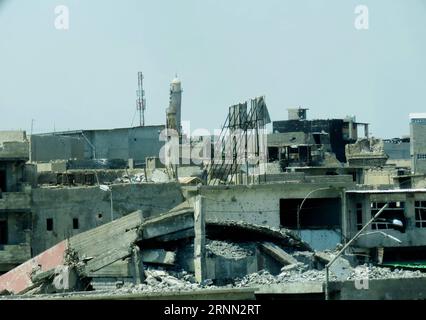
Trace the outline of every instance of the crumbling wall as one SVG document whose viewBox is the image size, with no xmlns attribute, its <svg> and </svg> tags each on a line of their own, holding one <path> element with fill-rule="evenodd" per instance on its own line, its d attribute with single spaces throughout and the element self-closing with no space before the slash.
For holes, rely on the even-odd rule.
<svg viewBox="0 0 426 320">
<path fill-rule="evenodd" d="M 279 227 L 280 223 L 280 199 L 287 199 L 296 198 L 303 199 L 310 191 L 320 188 L 329 187 L 329 181 L 325 180 L 324 183 L 315 181 L 317 183 L 283 183 L 252 185 L 240 185 L 224 187 L 212 187 L 204 186 L 200 188 L 200 194 L 205 198 L 206 216 L 206 221 L 241 221 L 258 225 L 267 225 L 271 227 Z M 340 198 L 340 192 L 331 189 L 316 193 L 316 197 L 323 197 Z M 344 180 L 335 183 L 336 187 L 341 183 L 340 185 L 347 185 L 345 178 Z"/>
<path fill-rule="evenodd" d="M 24 180 L 24 161 L 15 161 L 9 160 L 11 161 L 0 161 L 0 171 L 2 171 L 5 177 L 5 185 L 0 187 L 2 192 L 19 192 L 23 190 Z"/>
<path fill-rule="evenodd" d="M 42 188 L 34 189 L 32 195 L 33 229 L 33 250 L 36 254 L 66 238 L 111 221 L 110 198 L 110 192 L 105 192 L 95 186 L 93 187 L 58 188 Z M 114 218 L 116 219 L 136 210 L 142 210 L 145 217 L 150 217 L 167 211 L 183 201 L 179 185 L 175 183 L 156 184 L 152 183 L 126 184 L 112 185 L 112 189 Z M 53 219 L 53 230 L 47 231 L 47 219 Z M 73 219 L 78 219 L 78 229 L 74 229 Z"/>
<path fill-rule="evenodd" d="M 345 148 L 346 157 L 348 161 L 349 165 L 356 166 L 362 166 L 375 167 L 384 166 L 388 158 L 388 157 L 384 151 L 384 145 L 383 140 L 371 137 L 372 138 L 365 138 L 359 139 L 353 144 L 347 144 Z"/>
<path fill-rule="evenodd" d="M 274 227 L 278 227 L 280 222 L 279 213 L 279 196 L 276 189 L 273 193 L 273 188 L 261 190 L 247 186 L 234 186 L 236 187 L 206 188 L 201 188 L 200 194 L 205 197 L 206 217 L 207 221 L 242 221 L 259 225 L 268 225 Z"/>
<path fill-rule="evenodd" d="M 377 186 L 380 185 L 393 185 L 394 181 L 393 177 L 397 175 L 395 170 L 393 169 L 369 169 L 364 172 L 364 184 L 367 185 Z"/>
<path fill-rule="evenodd" d="M 29 155 L 29 147 L 25 131 L 0 131 L 0 158 L 7 159 L 7 158 L 14 159 L 28 159 Z"/>
</svg>

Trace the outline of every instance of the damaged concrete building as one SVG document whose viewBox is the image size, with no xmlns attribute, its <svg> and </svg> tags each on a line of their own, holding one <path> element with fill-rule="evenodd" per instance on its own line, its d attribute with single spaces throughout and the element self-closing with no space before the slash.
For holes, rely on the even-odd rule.
<svg viewBox="0 0 426 320">
<path fill-rule="evenodd" d="M 31 257 L 31 194 L 26 181 L 26 176 L 25 163 L 29 159 L 28 148 L 28 143 L 25 132 L 19 131 L 0 132 L 0 273 L 4 273 L 27 260 Z"/>
<path fill-rule="evenodd" d="M 165 125 L 107 130 L 89 130 L 35 135 L 28 140 L 24 132 L 3 132 L 0 137 L 0 293 L 11 299 L 41 298 L 46 299 L 249 299 L 266 298 L 349 299 L 422 298 L 426 280 L 417 261 L 423 259 L 426 203 L 426 189 L 419 187 L 422 177 L 414 184 L 413 176 L 406 168 L 390 163 L 383 141 L 369 136 L 368 124 L 356 122 L 354 117 L 326 120 L 307 120 L 305 108 L 289 108 L 289 121 L 273 121 L 273 132 L 265 134 L 265 126 L 272 121 L 263 96 L 229 107 L 226 120 L 216 141 L 230 143 L 228 150 L 220 144 L 211 145 L 212 157 L 198 162 L 187 156 L 186 148 L 201 151 L 214 137 L 190 137 L 181 132 L 181 83 L 174 78 L 170 91 L 171 97 Z M 160 161 L 160 149 L 166 142 L 159 139 L 162 128 L 177 130 L 180 143 L 188 142 L 178 155 L 179 165 Z M 356 290 L 354 283 L 366 277 L 371 280 L 370 290 Z M 397 290 L 402 284 L 412 289 L 402 293 Z M 364 138 L 357 132 L 360 125 L 364 130 Z M 416 127 L 413 136 L 418 138 L 420 129 Z"/>
<path fill-rule="evenodd" d="M 283 161 L 285 167 L 296 163 L 300 166 L 315 166 L 324 161 L 327 153 L 333 153 L 336 159 L 342 163 L 346 163 L 345 147 L 347 144 L 355 142 L 358 138 L 358 127 L 363 126 L 365 138 L 369 136 L 368 124 L 356 122 L 355 117 L 348 117 L 344 119 L 331 119 L 307 120 L 307 108 L 288 108 L 288 120 L 278 121 L 273 121 L 273 132 L 267 139 L 272 141 L 268 151 L 271 159 Z M 282 140 L 281 145 L 276 142 L 278 140 Z"/>
<path fill-rule="evenodd" d="M 128 159 L 133 159 L 135 166 L 143 166 L 146 158 L 152 156 L 158 155 L 161 148 L 165 143 L 159 139 L 160 132 L 166 127 L 163 125 L 154 125 L 152 126 L 146 126 L 101 130 L 101 129 L 58 132 L 33 135 L 31 139 L 31 160 L 38 162 L 47 162 L 60 159 L 65 160 L 73 159 L 78 160 L 103 159 L 121 159 L 127 163 Z"/>
</svg>

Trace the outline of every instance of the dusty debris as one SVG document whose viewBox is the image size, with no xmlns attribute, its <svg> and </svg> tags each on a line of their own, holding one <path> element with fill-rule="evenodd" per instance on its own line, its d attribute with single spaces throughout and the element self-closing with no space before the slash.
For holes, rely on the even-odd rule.
<svg viewBox="0 0 426 320">
<path fill-rule="evenodd" d="M 316 264 L 315 253 L 310 251 L 298 251 L 293 254 L 293 258 L 297 260 L 299 262 L 306 265 L 310 268 L 315 268 L 316 266 Z"/>
<path fill-rule="evenodd" d="M 213 256 L 215 255 L 224 257 L 228 259 L 241 259 L 250 256 L 254 255 L 255 245 L 252 243 L 240 243 L 227 241 L 213 240 L 207 239 L 206 244 L 207 253 Z"/>
<path fill-rule="evenodd" d="M 284 228 L 280 229 L 262 225 L 251 224 L 243 221 L 207 221 L 208 233 L 214 235 L 216 239 L 229 238 L 227 239 L 235 238 L 239 238 L 243 239 L 250 235 L 250 238 L 258 238 L 264 240 L 270 240 L 275 243 L 285 247 L 289 247 L 296 250 L 300 250 L 313 251 L 311 247 L 290 230 Z"/>
<path fill-rule="evenodd" d="M 282 268 L 282 271 L 279 275 L 275 276 L 264 270 L 247 275 L 241 279 L 237 279 L 234 283 L 235 287 L 249 287 L 261 285 L 267 285 L 300 282 L 313 282 L 311 281 L 321 282 L 325 282 L 325 270 L 320 270 L 310 269 L 305 265 L 300 264 L 296 265 L 292 265 Z M 365 264 L 351 269 L 350 270 L 347 277 L 343 278 L 330 272 L 329 276 L 330 281 L 360 280 L 371 279 L 369 280 L 381 279 L 414 278 L 425 277 L 426 275 L 419 271 L 395 270 L 373 266 Z"/>
<path fill-rule="evenodd" d="M 207 287 L 216 287 L 207 283 L 201 284 L 196 283 L 193 275 L 183 270 L 175 272 L 156 269 L 147 269 L 145 272 L 146 279 L 143 283 L 136 285 L 129 283 L 124 285 L 121 289 L 111 292 L 111 294 L 134 293 L 149 293 L 160 292 L 183 291 L 187 291 L 196 290 Z"/>
<path fill-rule="evenodd" d="M 260 248 L 269 255 L 271 256 L 279 262 L 284 265 L 290 265 L 297 264 L 297 260 L 291 255 L 286 252 L 281 248 L 273 243 L 269 242 L 262 242 L 264 243 L 260 243 Z"/>
</svg>

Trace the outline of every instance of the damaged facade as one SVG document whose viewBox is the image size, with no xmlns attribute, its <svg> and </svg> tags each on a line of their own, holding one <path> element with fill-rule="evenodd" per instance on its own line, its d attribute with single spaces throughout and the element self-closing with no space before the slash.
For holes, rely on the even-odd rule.
<svg viewBox="0 0 426 320">
<path fill-rule="evenodd" d="M 28 150 L 28 143 L 25 132 L 19 131 L 15 132 L 1 132 L 0 137 L 0 273 L 4 273 L 27 260 L 31 257 L 31 210 L 30 201 L 31 197 L 30 190 L 26 181 L 26 176 L 25 163 L 29 159 Z"/>
</svg>

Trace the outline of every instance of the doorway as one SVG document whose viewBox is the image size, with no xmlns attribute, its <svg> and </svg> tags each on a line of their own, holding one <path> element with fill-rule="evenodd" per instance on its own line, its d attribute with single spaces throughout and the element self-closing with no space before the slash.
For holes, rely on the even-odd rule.
<svg viewBox="0 0 426 320">
<path fill-rule="evenodd" d="M 6 175 L 6 171 L 4 170 L 0 170 L 0 191 L 5 192 L 7 192 L 6 185 L 7 187 Z"/>
<path fill-rule="evenodd" d="M 0 245 L 4 245 L 7 244 L 8 240 L 7 225 L 7 221 L 5 220 L 0 220 Z"/>
</svg>

